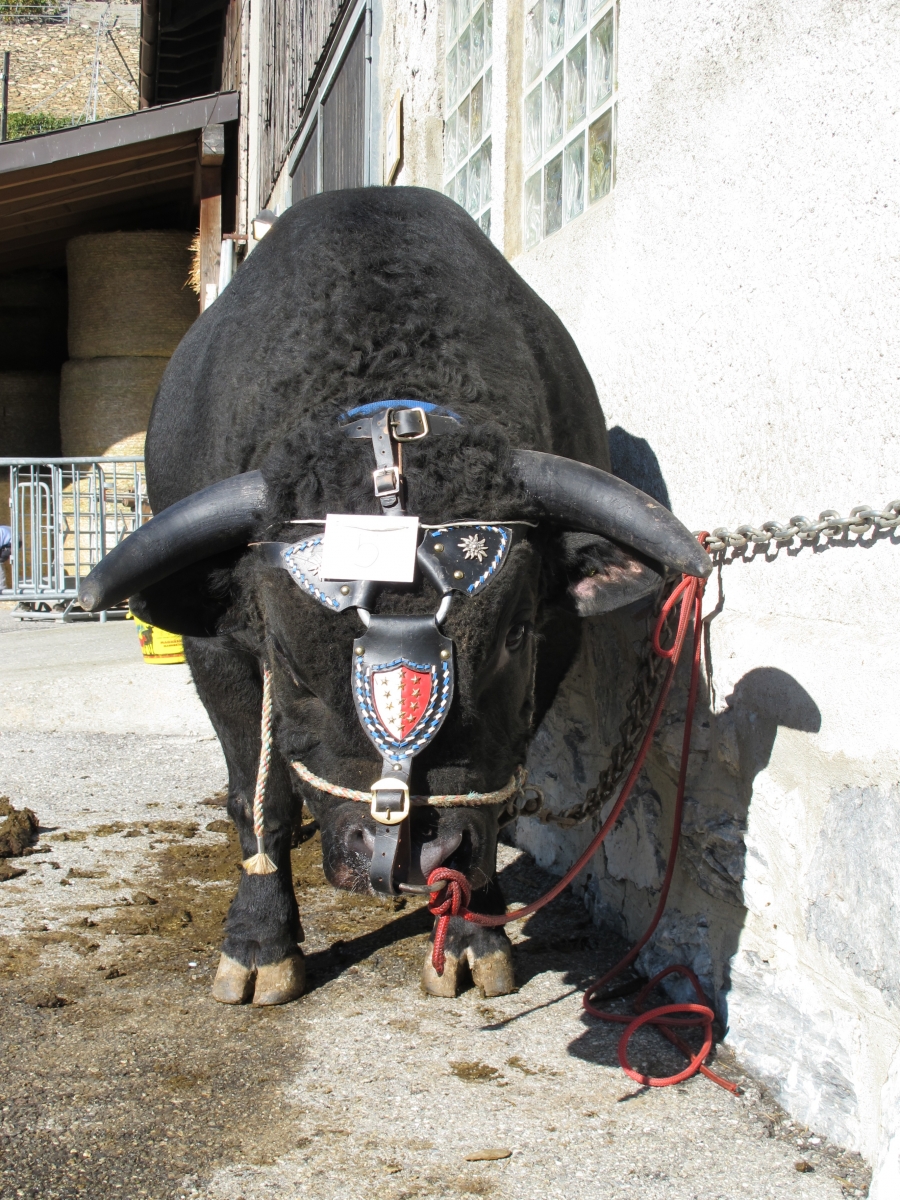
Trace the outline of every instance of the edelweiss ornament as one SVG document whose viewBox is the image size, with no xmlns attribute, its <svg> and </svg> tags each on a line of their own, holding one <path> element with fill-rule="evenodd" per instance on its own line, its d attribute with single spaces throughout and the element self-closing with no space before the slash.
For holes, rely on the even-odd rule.
<svg viewBox="0 0 900 1200">
<path fill-rule="evenodd" d="M 480 562 L 483 561 L 487 554 L 487 545 L 483 538 L 476 534 L 471 534 L 458 543 L 458 548 L 462 550 L 465 559 L 469 560 L 476 559 Z"/>
<path fill-rule="evenodd" d="M 514 539 L 514 531 L 511 526 L 479 525 L 454 525 L 428 530 L 419 547 L 418 564 L 442 594 L 452 591 L 474 596 L 496 577 L 497 572 L 502 568 Z"/>
</svg>

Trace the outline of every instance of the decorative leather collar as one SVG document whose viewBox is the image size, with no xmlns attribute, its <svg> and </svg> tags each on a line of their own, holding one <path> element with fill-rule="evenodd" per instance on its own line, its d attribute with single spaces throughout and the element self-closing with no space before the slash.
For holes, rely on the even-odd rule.
<svg viewBox="0 0 900 1200">
<path fill-rule="evenodd" d="M 462 522 L 427 528 L 417 550 L 417 566 L 443 599 L 435 616 L 372 616 L 369 611 L 384 583 L 323 580 L 321 569 L 324 534 L 314 532 L 297 543 L 265 542 L 259 547 L 269 562 L 285 569 L 304 592 L 333 613 L 356 608 L 367 630 L 354 641 L 350 686 L 360 723 L 382 759 L 382 775 L 371 788 L 371 814 L 377 825 L 369 878 L 375 891 L 393 895 L 409 873 L 410 772 L 413 758 L 435 738 L 449 710 L 454 690 L 454 642 L 440 630 L 454 593 L 474 596 L 496 579 L 520 533 L 515 524 Z M 402 458 L 403 444 L 459 429 L 459 415 L 426 401 L 384 400 L 342 413 L 340 428 L 353 440 L 370 440 L 374 454 L 373 489 L 385 513 L 406 514 Z"/>
<path fill-rule="evenodd" d="M 521 536 L 518 527 L 512 525 L 465 523 L 426 530 L 417 552 L 417 566 L 442 597 L 455 592 L 472 597 L 494 581 L 507 559 L 510 549 Z M 323 533 L 315 533 L 296 543 L 277 542 L 257 543 L 259 549 L 269 563 L 287 570 L 296 584 L 308 595 L 330 611 L 341 612 L 349 608 L 370 609 L 384 584 L 359 580 L 329 581 L 321 579 Z"/>
</svg>

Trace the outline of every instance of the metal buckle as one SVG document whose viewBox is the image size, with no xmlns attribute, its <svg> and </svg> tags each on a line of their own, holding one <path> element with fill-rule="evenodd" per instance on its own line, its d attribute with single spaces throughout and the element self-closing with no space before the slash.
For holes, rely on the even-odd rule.
<svg viewBox="0 0 900 1200">
<path fill-rule="evenodd" d="M 390 419 L 392 435 L 395 441 L 400 442 L 419 440 L 427 436 L 430 431 L 427 415 L 424 409 L 417 407 L 417 408 L 392 410 Z M 414 433 L 399 433 L 397 428 L 401 415 L 405 418 L 412 417 L 415 413 L 419 420 L 422 431 Z"/>
<path fill-rule="evenodd" d="M 398 825 L 410 815 L 410 794 L 408 784 L 400 780 L 388 778 L 382 778 L 373 783 L 371 790 L 371 816 L 377 822 L 384 825 Z M 403 797 L 403 805 L 401 810 L 383 809 L 378 808 L 378 792 L 401 792 Z"/>
<path fill-rule="evenodd" d="M 392 467 L 378 468 L 373 471 L 374 494 L 378 498 L 398 494 L 400 489 L 400 473 L 397 465 Z"/>
</svg>

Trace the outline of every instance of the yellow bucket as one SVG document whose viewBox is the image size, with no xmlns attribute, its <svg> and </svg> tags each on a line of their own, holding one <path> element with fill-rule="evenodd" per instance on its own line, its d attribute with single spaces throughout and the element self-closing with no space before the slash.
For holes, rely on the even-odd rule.
<svg viewBox="0 0 900 1200">
<path fill-rule="evenodd" d="M 138 632 L 142 652 L 145 663 L 157 665 L 184 663 L 185 659 L 181 636 L 141 622 L 137 618 L 133 618 Z"/>
</svg>

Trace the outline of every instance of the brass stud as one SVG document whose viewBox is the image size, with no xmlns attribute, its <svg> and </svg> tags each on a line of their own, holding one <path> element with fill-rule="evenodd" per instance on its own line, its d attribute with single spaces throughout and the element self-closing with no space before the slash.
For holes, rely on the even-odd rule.
<svg viewBox="0 0 900 1200">
<path fill-rule="evenodd" d="M 442 649 L 440 652 L 440 658 L 443 660 L 448 660 L 450 657 L 450 651 L 447 649 Z"/>
<path fill-rule="evenodd" d="M 350 587 L 346 584 L 341 586 L 340 591 L 342 595 L 346 596 L 350 594 Z"/>
<path fill-rule="evenodd" d="M 457 580 L 462 580 L 464 577 L 464 572 L 461 570 L 456 570 L 453 574 L 453 578 Z"/>
<path fill-rule="evenodd" d="M 444 546 L 442 542 L 438 542 L 434 544 L 433 549 L 434 553 L 442 553 L 444 550 Z"/>
<path fill-rule="evenodd" d="M 402 765 L 400 764 L 393 764 L 392 770 L 396 772 L 400 772 L 402 769 Z"/>
<path fill-rule="evenodd" d="M 365 649 L 363 645 L 359 645 L 354 648 L 354 652 L 357 657 L 361 657 L 365 654 Z"/>
</svg>

